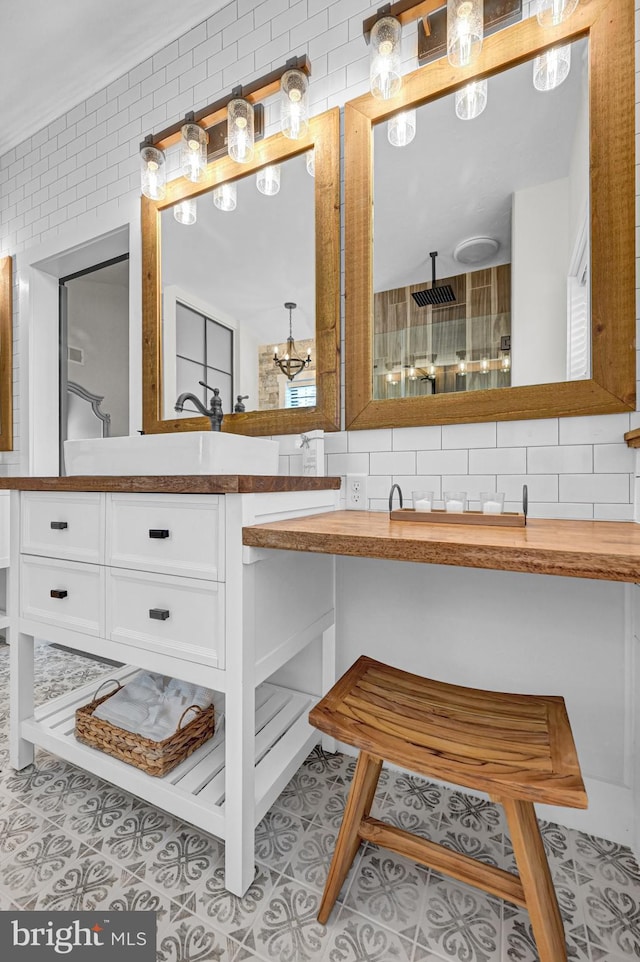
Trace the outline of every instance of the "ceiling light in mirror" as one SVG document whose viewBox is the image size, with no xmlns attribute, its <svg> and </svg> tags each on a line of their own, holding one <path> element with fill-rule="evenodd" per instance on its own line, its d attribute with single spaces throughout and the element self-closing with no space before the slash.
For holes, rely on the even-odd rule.
<svg viewBox="0 0 640 962">
<path fill-rule="evenodd" d="M 471 120 L 480 116 L 485 109 L 487 104 L 488 92 L 488 82 L 486 79 L 471 83 L 462 88 L 455 93 L 455 108 L 456 116 L 462 120 Z"/>
<path fill-rule="evenodd" d="M 160 264 L 162 336 L 161 410 L 165 419 L 176 420 L 175 399 L 184 391 L 193 393 L 204 403 L 209 403 L 200 381 L 219 388 L 225 414 L 231 414 L 237 395 L 250 396 L 243 402 L 247 413 L 273 411 L 295 406 L 314 407 L 318 357 L 316 338 L 315 182 L 307 175 L 305 152 L 280 161 L 280 191 L 268 197 L 256 189 L 256 170 L 198 195 L 198 222 L 187 230 L 175 223 L 171 207 L 160 213 L 161 260 Z M 298 304 L 289 317 L 282 305 Z M 194 412 L 185 410 L 179 417 L 192 417 Z M 221 211 L 236 208 L 231 217 Z M 275 354 L 283 366 L 275 364 Z"/>
<path fill-rule="evenodd" d="M 561 85 L 569 75 L 571 64 L 571 44 L 553 48 L 535 58 L 533 68 L 533 81 L 535 89 L 544 92 L 553 90 Z"/>
<path fill-rule="evenodd" d="M 141 171 L 141 189 L 143 194 L 151 200 L 163 200 L 166 195 L 166 179 L 165 156 L 162 150 L 149 144 L 143 144 L 140 151 Z"/>
<path fill-rule="evenodd" d="M 411 109 L 397 114 L 388 121 L 387 128 L 388 140 L 391 145 L 403 147 L 411 143 L 415 137 L 416 129 L 416 109 Z"/>
<path fill-rule="evenodd" d="M 283 134 L 290 139 L 297 140 L 305 136 L 308 130 L 308 78 L 302 70 L 292 68 L 284 73 L 281 80 L 281 129 Z"/>
<path fill-rule="evenodd" d="M 312 149 L 306 153 L 306 168 L 307 172 L 311 177 L 315 177 L 315 151 Z"/>
<path fill-rule="evenodd" d="M 190 181 L 196 183 L 202 180 L 207 164 L 207 149 L 208 137 L 206 131 L 196 124 L 191 122 L 186 122 L 181 129 L 181 143 L 180 158 L 182 174 Z"/>
<path fill-rule="evenodd" d="M 246 100 L 242 98 L 234 98 L 229 102 L 227 110 L 228 138 L 228 155 L 238 163 L 248 163 L 252 160 L 254 151 L 254 113 L 253 106 Z"/>
<path fill-rule="evenodd" d="M 577 7 L 579 0 L 538 0 L 536 13 L 538 21 L 542 26 L 549 26 L 554 27 L 567 20 Z"/>
<path fill-rule="evenodd" d="M 270 165 L 258 171 L 256 175 L 256 184 L 259 191 L 263 194 L 269 196 L 274 196 L 280 191 L 280 164 Z"/>
<path fill-rule="evenodd" d="M 395 17 L 385 16 L 376 22 L 371 31 L 370 42 L 370 88 L 373 95 L 379 99 L 386 100 L 395 97 L 401 89 L 401 70 L 400 54 L 401 24 Z"/>
<path fill-rule="evenodd" d="M 491 103 L 472 125 L 457 121 L 453 93 L 418 106 L 415 141 L 400 152 L 388 143 L 386 119 L 373 126 L 373 399 L 412 397 L 589 378 L 592 364 L 588 355 L 579 369 L 573 363 L 578 343 L 590 343 L 589 144 L 588 40 L 572 43 L 573 70 L 554 96 L 540 97 L 531 84 L 532 59 L 491 77 Z M 434 285 L 428 250 L 438 250 L 437 279 Z M 432 294 L 450 286 L 454 297 L 446 302 Z M 464 359 L 464 378 L 458 364 Z M 414 368 L 418 378 L 406 373 Z"/>
<path fill-rule="evenodd" d="M 213 202 L 216 208 L 226 212 L 230 212 L 235 210 L 237 205 L 237 191 L 235 183 L 225 183 L 213 189 Z"/>
<path fill-rule="evenodd" d="M 184 225 L 192 225 L 196 223 L 197 219 L 197 205 L 195 199 L 188 199 L 179 203 L 173 208 L 175 221 Z"/>
<path fill-rule="evenodd" d="M 448 0 L 447 7 L 447 53 L 449 61 L 455 67 L 465 67 L 473 63 L 479 57 L 482 47 L 484 29 L 483 24 L 483 15 L 484 5 L 483 0 Z"/>
</svg>

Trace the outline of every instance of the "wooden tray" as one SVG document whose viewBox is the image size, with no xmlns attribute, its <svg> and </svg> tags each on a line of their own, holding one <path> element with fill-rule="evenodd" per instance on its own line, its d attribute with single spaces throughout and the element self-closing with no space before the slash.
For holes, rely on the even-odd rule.
<svg viewBox="0 0 640 962">
<path fill-rule="evenodd" d="M 436 510 L 429 512 L 416 511 L 412 509 L 395 509 L 390 512 L 390 520 L 443 524 L 441 523 L 467 524 L 514 527 L 526 527 L 526 516 L 520 512 L 505 512 L 501 514 L 485 514 L 479 511 L 449 512 L 442 510 Z"/>
</svg>

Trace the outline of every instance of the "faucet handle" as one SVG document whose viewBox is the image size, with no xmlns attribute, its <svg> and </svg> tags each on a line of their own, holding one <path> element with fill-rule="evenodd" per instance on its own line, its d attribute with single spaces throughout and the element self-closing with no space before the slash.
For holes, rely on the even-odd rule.
<svg viewBox="0 0 640 962">
<path fill-rule="evenodd" d="M 211 391 L 215 393 L 218 392 L 219 394 L 219 389 L 210 387 L 207 383 L 201 380 L 198 383 L 202 386 Z"/>
</svg>

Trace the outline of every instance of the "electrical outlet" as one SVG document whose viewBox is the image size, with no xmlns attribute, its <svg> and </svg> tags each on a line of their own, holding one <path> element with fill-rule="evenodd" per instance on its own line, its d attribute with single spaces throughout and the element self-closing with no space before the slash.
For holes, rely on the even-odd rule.
<svg viewBox="0 0 640 962">
<path fill-rule="evenodd" d="M 354 510 L 365 510 L 368 508 L 367 485 L 367 475 L 363 474 L 348 474 L 346 477 L 346 508 Z"/>
</svg>

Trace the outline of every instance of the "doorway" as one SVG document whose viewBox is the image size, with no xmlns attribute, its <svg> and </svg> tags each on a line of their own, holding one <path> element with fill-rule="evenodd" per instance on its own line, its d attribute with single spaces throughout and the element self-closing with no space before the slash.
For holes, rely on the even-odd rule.
<svg viewBox="0 0 640 962">
<path fill-rule="evenodd" d="M 129 255 L 125 254 L 59 278 L 59 347 L 60 473 L 64 474 L 63 444 L 64 440 L 129 435 Z"/>
</svg>

